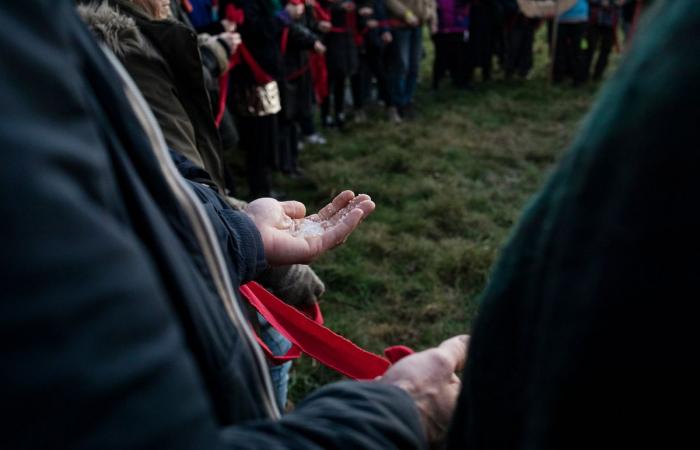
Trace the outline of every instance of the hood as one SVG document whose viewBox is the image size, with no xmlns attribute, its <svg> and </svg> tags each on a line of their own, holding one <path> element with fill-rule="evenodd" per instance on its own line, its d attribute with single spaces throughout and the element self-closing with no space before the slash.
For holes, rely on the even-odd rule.
<svg viewBox="0 0 700 450">
<path fill-rule="evenodd" d="M 104 43 L 120 59 L 130 54 L 144 54 L 148 56 L 158 58 L 158 54 L 139 29 L 134 19 L 121 12 L 118 6 L 113 6 L 106 1 L 78 5 L 78 11 L 79 15 L 100 42 Z"/>
</svg>

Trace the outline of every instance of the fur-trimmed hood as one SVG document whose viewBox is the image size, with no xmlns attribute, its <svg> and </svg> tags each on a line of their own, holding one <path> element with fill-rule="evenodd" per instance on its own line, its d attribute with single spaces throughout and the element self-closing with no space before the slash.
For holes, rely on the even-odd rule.
<svg viewBox="0 0 700 450">
<path fill-rule="evenodd" d="M 134 19 L 120 11 L 119 6 L 113 5 L 106 1 L 97 1 L 79 5 L 78 12 L 82 19 L 96 36 L 99 41 L 103 43 L 120 58 L 133 54 L 141 54 L 154 58 L 160 58 L 157 52 L 139 29 Z M 134 5 L 134 13 L 139 13 Z"/>
</svg>

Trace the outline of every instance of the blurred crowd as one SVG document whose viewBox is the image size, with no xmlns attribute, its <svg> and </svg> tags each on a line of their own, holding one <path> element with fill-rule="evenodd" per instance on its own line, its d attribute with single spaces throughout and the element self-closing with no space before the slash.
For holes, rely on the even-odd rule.
<svg viewBox="0 0 700 450">
<path fill-rule="evenodd" d="M 326 139 L 317 127 L 344 129 L 349 120 L 360 125 L 368 121 L 367 106 L 380 104 L 386 114 L 371 114 L 372 119 L 396 123 L 416 118 L 414 97 L 428 34 L 434 46 L 432 86 L 436 90 L 447 75 L 457 89 L 472 89 L 478 72 L 480 82 L 490 80 L 496 63 L 507 78 L 528 78 L 533 67 L 533 40 L 538 27 L 547 24 L 552 60 L 551 77 L 556 84 L 570 79 L 574 85 L 603 77 L 611 51 L 618 46 L 618 27 L 629 33 L 643 3 L 635 0 L 358 0 L 110 0 L 101 2 L 79 0 L 84 18 L 101 39 L 117 54 L 147 99 L 162 128 L 169 146 L 205 171 L 216 184 L 232 196 L 248 198 L 284 197 L 284 193 L 273 188 L 271 174 L 276 171 L 293 178 L 304 177 L 297 158 L 304 145 L 325 145 Z M 244 156 L 244 166 L 235 173 L 226 162 L 237 150 Z"/>
</svg>

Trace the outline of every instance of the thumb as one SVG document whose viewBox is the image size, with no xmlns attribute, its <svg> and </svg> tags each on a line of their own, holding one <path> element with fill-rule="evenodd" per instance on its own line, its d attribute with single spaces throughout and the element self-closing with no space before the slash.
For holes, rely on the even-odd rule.
<svg viewBox="0 0 700 450">
<path fill-rule="evenodd" d="M 467 335 L 458 335 L 441 343 L 438 348 L 448 360 L 453 368 L 453 372 L 458 372 L 463 369 L 467 359 L 468 350 L 470 337 Z"/>
<path fill-rule="evenodd" d="M 300 202 L 296 201 L 286 201 L 284 202 L 280 202 L 280 204 L 285 214 L 286 214 L 293 219 L 299 219 L 304 217 L 306 213 L 306 209 L 304 205 Z"/>
</svg>

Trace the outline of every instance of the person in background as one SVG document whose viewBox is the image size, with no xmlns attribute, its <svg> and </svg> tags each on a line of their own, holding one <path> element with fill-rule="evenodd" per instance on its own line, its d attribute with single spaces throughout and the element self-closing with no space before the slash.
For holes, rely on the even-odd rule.
<svg viewBox="0 0 700 450">
<path fill-rule="evenodd" d="M 308 55 L 309 73 L 309 78 L 311 85 L 311 90 L 312 106 L 308 113 L 303 115 L 299 119 L 299 129 L 304 139 L 299 141 L 299 150 L 306 144 L 313 145 L 325 145 L 327 142 L 326 138 L 318 132 L 314 120 L 314 112 L 317 106 L 323 103 L 322 95 L 317 91 L 327 91 L 327 70 L 325 64 L 325 53 L 312 52 Z M 305 0 L 305 6 L 304 15 L 302 19 L 303 24 L 319 36 L 323 36 L 331 30 L 332 26 L 329 20 L 324 17 L 319 16 L 319 6 L 316 0 Z M 325 73 L 325 77 L 319 75 L 317 71 Z"/>
<path fill-rule="evenodd" d="M 469 80 L 473 79 L 475 69 L 480 68 L 482 81 L 487 82 L 491 80 L 493 67 L 493 58 L 496 48 L 497 41 L 501 32 L 500 19 L 500 5 L 494 0 L 471 0 L 470 17 L 470 35 L 467 58 L 469 71 L 468 76 Z"/>
<path fill-rule="evenodd" d="M 467 59 L 468 43 L 470 36 L 469 28 L 470 22 L 470 4 L 468 0 L 437 0 L 437 30 L 432 36 L 435 49 L 435 56 L 433 67 L 432 87 L 437 90 L 440 82 L 446 72 L 449 72 L 454 85 L 459 88 L 471 88 L 468 78 Z"/>
<path fill-rule="evenodd" d="M 355 123 L 364 123 L 367 119 L 365 108 L 372 95 L 372 79 L 376 80 L 378 97 L 384 104 L 386 108 L 390 108 L 391 104 L 384 60 L 384 53 L 387 44 L 391 43 L 392 37 L 388 23 L 385 4 L 385 0 L 374 0 L 358 10 L 358 29 L 362 31 L 358 48 L 359 62 L 358 70 L 352 78 L 353 110 Z"/>
<path fill-rule="evenodd" d="M 620 19 L 622 0 L 589 0 L 589 21 L 586 34 L 587 46 L 584 57 L 584 76 L 586 80 L 592 75 L 592 79 L 597 82 L 601 80 L 607 66 L 609 57 L 616 40 L 615 36 Z M 591 68 L 594 69 L 591 75 Z"/>
<path fill-rule="evenodd" d="M 221 139 L 224 163 L 224 175 L 227 194 L 232 197 L 237 196 L 236 178 L 230 166 L 226 164 L 227 158 L 234 154 L 238 147 L 239 138 L 233 116 L 227 108 L 220 88 L 219 79 L 229 71 L 231 58 L 240 43 L 240 35 L 236 31 L 235 23 L 225 29 L 210 29 L 214 34 L 199 32 L 190 19 L 188 11 L 193 11 L 194 5 L 187 0 L 160 0 L 165 15 L 180 22 L 198 34 L 199 47 L 204 68 L 205 85 L 208 91 L 214 115 L 218 120 L 217 126 Z"/>
<path fill-rule="evenodd" d="M 220 37 L 210 43 L 206 50 L 200 53 L 198 38 L 187 27 L 173 20 L 168 20 L 168 13 L 161 8 L 159 2 L 154 0 L 124 0 L 92 1 L 80 1 L 82 15 L 96 35 L 109 46 L 120 59 L 145 96 L 161 128 L 170 149 L 177 152 L 208 173 L 214 185 L 222 192 L 226 191 L 221 138 L 215 125 L 205 79 L 209 71 L 203 70 L 202 55 L 213 55 L 219 48 L 225 49 L 223 58 L 235 51 L 236 40 L 232 35 L 230 40 Z"/>
<path fill-rule="evenodd" d="M 300 177 L 302 173 L 298 165 L 298 155 L 300 142 L 297 128 L 299 124 L 312 116 L 313 88 L 310 73 L 309 58 L 308 51 L 314 51 L 320 54 L 324 54 L 326 49 L 317 35 L 310 30 L 315 24 L 306 22 L 306 6 L 304 0 L 289 0 L 285 5 L 284 10 L 288 24 L 283 31 L 282 38 L 280 46 L 284 60 L 284 74 L 281 81 L 283 86 L 282 111 L 280 118 L 280 154 L 279 159 L 281 172 L 287 176 Z"/>
<path fill-rule="evenodd" d="M 582 48 L 589 16 L 589 9 L 588 0 L 576 0 L 575 4 L 570 8 L 559 15 L 558 20 L 558 27 L 556 35 L 555 51 L 553 65 L 553 82 L 557 84 L 563 82 L 565 78 L 570 78 L 575 86 L 579 85 L 585 80 L 584 52 Z"/>
<path fill-rule="evenodd" d="M 414 95 L 419 76 L 420 62 L 423 54 L 422 39 L 423 41 L 422 31 L 425 24 L 433 34 L 437 29 L 436 5 L 435 0 L 385 0 L 389 16 L 398 23 L 392 32 L 393 40 L 390 47 L 389 64 L 387 68 L 390 78 L 389 82 L 392 99 L 392 105 L 398 109 L 390 111 L 390 118 L 400 117 L 409 119 L 414 117 Z"/>
<path fill-rule="evenodd" d="M 329 12 L 332 28 L 326 35 L 325 43 L 327 48 L 326 59 L 328 74 L 328 86 L 330 95 L 326 99 L 322 106 L 322 124 L 326 127 L 335 127 L 342 129 L 346 123 L 345 107 L 346 103 L 345 96 L 346 86 L 353 74 L 358 70 L 358 51 L 356 39 L 360 34 L 357 25 L 357 16 L 358 4 L 350 0 L 321 0 L 320 4 Z"/>
<path fill-rule="evenodd" d="M 516 0 L 502 0 L 504 15 L 504 38 L 505 42 L 504 69 L 506 79 L 511 79 L 515 74 L 525 80 L 528 76 L 533 66 L 533 49 L 535 32 L 540 23 L 540 19 L 535 19 L 529 18 L 522 14 Z"/>
</svg>

